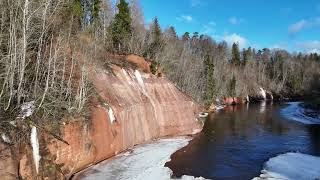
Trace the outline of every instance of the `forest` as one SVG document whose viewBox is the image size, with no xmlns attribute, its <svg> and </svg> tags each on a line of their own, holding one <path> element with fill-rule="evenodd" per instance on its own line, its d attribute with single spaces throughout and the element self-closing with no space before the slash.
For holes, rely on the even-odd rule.
<svg viewBox="0 0 320 180">
<path fill-rule="evenodd" d="M 114 5 L 111 1 L 93 0 L 0 0 L 0 125 L 0 129 L 15 128 L 7 125 L 16 115 L 24 102 L 31 102 L 36 110 L 33 120 L 27 122 L 40 125 L 47 122 L 42 119 L 57 121 L 67 115 L 86 115 L 86 108 L 92 94 L 92 87 L 88 78 L 88 69 L 94 65 L 104 65 L 111 62 L 103 56 L 108 53 L 119 54 L 136 54 L 144 57 L 152 62 L 151 69 L 160 67 L 162 72 L 182 91 L 204 106 L 209 106 L 213 100 L 228 97 L 244 97 L 255 94 L 262 87 L 280 97 L 303 96 L 311 93 L 319 88 L 320 70 L 320 55 L 315 53 L 288 52 L 282 49 L 256 49 L 252 47 L 240 49 L 238 43 L 230 44 L 216 41 L 210 36 L 196 32 L 186 32 L 182 35 L 178 35 L 173 26 L 162 28 L 156 15 L 150 24 L 146 24 L 141 7 L 138 0 L 127 1 L 119 0 Z"/>
</svg>

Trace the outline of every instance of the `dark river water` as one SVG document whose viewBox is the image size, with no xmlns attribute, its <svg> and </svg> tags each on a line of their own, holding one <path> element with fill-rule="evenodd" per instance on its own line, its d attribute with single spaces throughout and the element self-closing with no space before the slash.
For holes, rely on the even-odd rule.
<svg viewBox="0 0 320 180">
<path fill-rule="evenodd" d="M 320 125 L 315 125 L 305 124 L 292 119 L 309 119 L 300 115 L 297 104 L 262 103 L 264 104 L 254 104 L 239 106 L 229 107 L 210 116 L 205 123 L 203 131 L 191 141 L 189 145 L 179 150 L 171 156 L 171 161 L 166 163 L 166 166 L 173 170 L 173 177 L 180 177 L 183 175 L 188 175 L 213 179 L 251 179 L 259 175 L 265 162 L 271 158 L 283 153 L 292 152 L 299 152 L 316 156 L 320 156 Z"/>
</svg>

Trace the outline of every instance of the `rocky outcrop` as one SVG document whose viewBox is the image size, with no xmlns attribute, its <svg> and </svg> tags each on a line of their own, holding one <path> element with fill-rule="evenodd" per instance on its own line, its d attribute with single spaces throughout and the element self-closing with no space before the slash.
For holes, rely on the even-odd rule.
<svg viewBox="0 0 320 180">
<path fill-rule="evenodd" d="M 226 97 L 228 98 L 224 98 L 222 102 L 224 103 L 222 104 L 229 105 L 243 104 L 247 101 L 243 98 L 237 97 Z"/>
<path fill-rule="evenodd" d="M 268 91 L 265 89 L 261 87 L 260 87 L 255 94 L 249 95 L 249 100 L 250 102 L 263 101 L 268 100 L 272 100 L 274 99 L 273 96 L 272 92 Z"/>
<path fill-rule="evenodd" d="M 0 142 L 0 175 L 1 179 L 6 180 L 14 180 L 18 179 L 17 166 L 17 164 L 16 164 L 10 148 L 8 145 Z"/>
<path fill-rule="evenodd" d="M 40 158 L 39 172 L 43 172 L 48 169 L 58 169 L 58 175 L 51 172 L 47 172 L 55 175 L 45 176 L 36 173 L 32 155 L 22 156 L 19 169 L 23 170 L 20 174 L 22 178 L 29 179 L 55 178 L 58 179 L 62 177 L 69 178 L 75 173 L 91 165 L 102 161 L 138 144 L 162 137 L 192 134 L 198 133 L 201 129 L 202 125 L 196 118 L 200 107 L 190 98 L 181 92 L 169 81 L 165 78 L 156 76 L 142 71 L 141 69 L 148 71 L 146 63 L 140 61 L 144 59 L 135 58 L 134 61 L 142 64 L 144 66 L 135 70 L 131 68 L 124 68 L 117 65 L 111 65 L 108 71 L 102 68 L 95 68 L 90 73 L 90 78 L 98 95 L 92 100 L 91 117 L 88 122 L 80 119 L 76 119 L 65 124 L 60 127 L 61 136 L 65 142 L 39 133 L 40 150 L 41 160 Z M 55 166 L 50 166 L 51 162 Z"/>
</svg>

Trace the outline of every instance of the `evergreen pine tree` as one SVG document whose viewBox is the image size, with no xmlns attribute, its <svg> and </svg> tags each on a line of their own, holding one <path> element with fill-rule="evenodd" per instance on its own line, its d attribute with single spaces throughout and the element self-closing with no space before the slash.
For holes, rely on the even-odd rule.
<svg viewBox="0 0 320 180">
<path fill-rule="evenodd" d="M 99 15 L 101 0 L 93 0 L 93 2 L 91 8 L 91 15 L 92 13 L 91 18 L 91 23 L 93 23 L 98 24 L 99 22 Z"/>
<path fill-rule="evenodd" d="M 183 36 L 182 37 L 183 42 L 184 41 L 188 41 L 190 38 L 190 33 L 189 32 L 185 32 Z"/>
<path fill-rule="evenodd" d="M 145 56 L 147 56 L 149 58 L 154 59 L 157 52 L 160 52 L 162 49 L 163 44 L 162 39 L 162 34 L 161 29 L 159 24 L 158 19 L 159 18 L 155 17 L 152 24 L 151 29 L 151 43 L 147 49 L 147 52 L 145 52 Z"/>
<path fill-rule="evenodd" d="M 248 52 L 244 47 L 242 53 L 243 58 L 242 65 L 245 66 L 247 62 L 248 58 Z"/>
<path fill-rule="evenodd" d="M 82 19 L 83 21 L 84 12 L 83 7 L 81 3 L 81 0 L 74 0 L 72 3 L 72 16 L 74 17 L 76 24 L 74 25 L 76 25 L 75 29 L 80 29 L 83 24 Z"/>
<path fill-rule="evenodd" d="M 241 61 L 240 63 L 240 56 L 239 47 L 237 43 L 233 43 L 232 48 L 232 56 L 231 63 L 236 65 L 240 65 Z"/>
<path fill-rule="evenodd" d="M 194 40 L 199 38 L 199 32 L 194 32 L 192 36 L 193 41 Z"/>
<path fill-rule="evenodd" d="M 159 18 L 155 17 L 153 22 L 152 31 L 152 38 L 153 40 L 151 46 L 154 50 L 155 52 L 160 51 L 162 44 L 162 36 L 161 38 L 162 34 L 161 29 L 159 24 L 158 19 Z"/>
<path fill-rule="evenodd" d="M 166 33 L 170 39 L 177 39 L 177 35 L 174 27 L 172 26 L 170 26 L 166 32 Z"/>
<path fill-rule="evenodd" d="M 131 21 L 132 21 L 128 4 L 125 0 L 120 0 L 117 6 L 118 10 L 118 12 L 115 16 L 114 21 L 112 22 L 110 30 L 111 30 L 111 34 L 113 43 L 116 48 L 118 48 L 118 51 L 121 52 L 122 50 L 122 52 L 126 50 L 125 43 L 126 40 L 131 37 L 132 32 Z"/>
<path fill-rule="evenodd" d="M 207 55 L 204 62 L 205 66 L 206 83 L 205 100 L 205 106 L 208 107 L 210 106 L 213 100 L 215 89 L 215 82 L 213 74 L 214 72 L 214 66 L 212 58 L 208 55 Z"/>
<path fill-rule="evenodd" d="M 236 79 L 234 75 L 233 75 L 229 82 L 227 87 L 228 91 L 228 95 L 231 97 L 235 97 L 236 95 L 235 91 L 236 85 Z"/>
</svg>

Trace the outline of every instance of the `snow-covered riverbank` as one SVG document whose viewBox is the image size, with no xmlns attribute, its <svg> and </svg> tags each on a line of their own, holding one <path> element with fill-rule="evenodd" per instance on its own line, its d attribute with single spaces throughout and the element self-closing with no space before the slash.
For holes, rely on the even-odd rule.
<svg viewBox="0 0 320 180">
<path fill-rule="evenodd" d="M 169 160 L 172 153 L 183 147 L 187 145 L 190 139 L 185 137 L 177 137 L 179 138 L 163 139 L 159 140 L 149 144 L 140 145 L 135 148 L 110 159 L 93 166 L 75 175 L 74 179 L 93 180 L 159 180 L 169 180 L 172 173 L 170 169 L 163 166 Z M 183 176 L 182 179 L 192 180 L 196 179 L 192 177 L 187 176 Z M 197 179 L 203 179 L 201 178 L 196 178 Z"/>
</svg>

